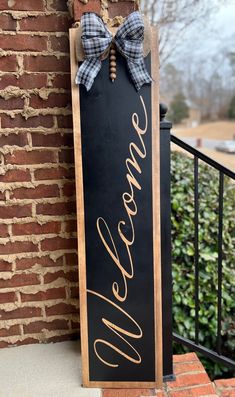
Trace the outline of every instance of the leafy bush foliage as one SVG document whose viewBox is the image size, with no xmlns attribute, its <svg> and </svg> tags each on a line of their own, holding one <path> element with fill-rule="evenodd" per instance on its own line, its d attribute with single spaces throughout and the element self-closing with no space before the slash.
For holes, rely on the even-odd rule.
<svg viewBox="0 0 235 397">
<path fill-rule="evenodd" d="M 194 300 L 195 294 L 194 239 L 194 172 L 193 159 L 183 153 L 173 152 L 171 168 L 172 182 L 172 240 L 173 284 L 173 315 L 174 331 L 184 337 L 194 340 L 195 336 L 195 304 Z M 199 166 L 199 302 L 199 342 L 204 346 L 213 350 L 216 350 L 217 322 L 217 316 L 218 268 L 217 264 L 218 258 L 218 246 L 219 172 L 200 161 Z M 235 345 L 235 322 L 234 318 L 235 312 L 235 182 L 225 176 L 224 199 L 223 242 L 223 274 L 222 297 L 222 333 L 223 355 L 234 359 Z M 221 366 L 206 360 L 207 368 L 212 376 L 221 375 Z M 178 353 L 182 348 L 178 345 Z"/>
</svg>

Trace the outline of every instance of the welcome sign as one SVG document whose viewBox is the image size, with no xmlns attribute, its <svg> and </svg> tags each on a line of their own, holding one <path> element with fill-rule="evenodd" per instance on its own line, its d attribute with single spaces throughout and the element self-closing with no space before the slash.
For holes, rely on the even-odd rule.
<svg viewBox="0 0 235 397">
<path fill-rule="evenodd" d="M 109 78 L 109 59 L 103 60 L 101 70 L 89 92 L 84 86 L 77 87 L 74 82 L 77 69 L 75 54 L 76 29 L 70 29 L 71 55 L 71 68 L 75 158 L 78 230 L 79 274 L 81 331 L 82 360 L 83 364 L 83 384 L 88 387 L 139 388 L 160 386 L 162 378 L 162 334 L 161 311 L 160 227 L 159 178 L 158 60 L 156 47 L 152 48 L 151 52 L 145 59 L 146 66 L 155 81 L 150 85 L 145 85 L 137 92 L 134 87 L 126 67 L 126 61 L 121 55 L 117 55 L 117 77 L 113 84 Z M 153 47 L 157 42 L 156 31 L 152 30 Z"/>
</svg>

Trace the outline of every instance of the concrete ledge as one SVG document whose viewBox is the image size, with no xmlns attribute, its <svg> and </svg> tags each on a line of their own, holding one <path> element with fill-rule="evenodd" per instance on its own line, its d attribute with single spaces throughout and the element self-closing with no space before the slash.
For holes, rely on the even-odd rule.
<svg viewBox="0 0 235 397">
<path fill-rule="evenodd" d="M 0 349 L 0 397 L 145 397 L 149 396 L 154 397 L 235 397 L 235 379 L 218 380 L 213 383 L 209 378 L 203 366 L 195 353 L 190 353 L 174 356 L 174 372 L 176 376 L 176 380 L 172 382 L 166 382 L 162 390 L 146 389 L 126 389 L 122 390 L 114 389 L 109 389 L 101 391 L 100 389 L 86 389 L 81 387 L 81 369 L 80 342 L 70 342 L 51 344 L 29 345 L 12 348 Z"/>
<path fill-rule="evenodd" d="M 0 349 L 0 372 L 1 376 L 0 397 L 100 397 L 101 393 L 100 389 L 85 389 L 81 387 L 81 373 L 80 342 L 65 342 L 53 344 L 20 346 L 20 347 Z"/>
</svg>

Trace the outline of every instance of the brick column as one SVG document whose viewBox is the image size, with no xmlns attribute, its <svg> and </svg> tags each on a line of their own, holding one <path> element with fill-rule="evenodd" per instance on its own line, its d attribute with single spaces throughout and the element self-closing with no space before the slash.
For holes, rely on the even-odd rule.
<svg viewBox="0 0 235 397">
<path fill-rule="evenodd" d="M 139 0 L 109 0 L 111 1 L 105 0 L 74 0 L 72 5 L 74 16 L 74 21 L 80 21 L 81 15 L 85 12 L 95 12 L 102 16 L 105 21 L 110 23 L 114 25 L 114 24 L 118 24 L 119 18 L 124 18 L 132 12 L 139 9 Z"/>
<path fill-rule="evenodd" d="M 66 1 L 56 0 L 19 0 L 15 1 L 0 1 L 0 40 L 1 44 L 0 69 L 0 321 L 0 348 L 15 345 L 63 340 L 79 337 L 79 308 L 77 274 L 76 203 L 74 180 L 72 116 L 70 101 L 70 68 L 68 30 L 71 24 Z"/>
<path fill-rule="evenodd" d="M 72 23 L 69 16 L 66 0 L 28 0 L 0 1 L 1 52 L 0 63 L 0 318 L 0 348 L 15 345 L 63 340 L 75 338 L 79 336 L 79 310 L 77 268 L 76 211 L 74 177 L 72 118 L 70 99 L 70 68 L 68 30 Z M 135 1 L 68 0 L 69 9 L 78 22 L 84 11 L 95 11 L 114 26 L 138 6 Z"/>
</svg>

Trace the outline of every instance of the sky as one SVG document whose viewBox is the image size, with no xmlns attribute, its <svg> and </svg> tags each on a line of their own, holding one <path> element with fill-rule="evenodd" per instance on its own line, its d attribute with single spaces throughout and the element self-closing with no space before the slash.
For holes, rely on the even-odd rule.
<svg viewBox="0 0 235 397">
<path fill-rule="evenodd" d="M 202 46 L 206 48 L 208 52 L 212 51 L 217 51 L 221 48 L 227 47 L 235 50 L 235 0 L 228 0 L 226 5 L 224 4 L 221 5 L 217 12 L 213 13 L 210 18 L 208 25 L 205 31 L 205 37 L 202 29 L 202 33 L 201 42 Z"/>
<path fill-rule="evenodd" d="M 215 16 L 214 22 L 219 32 L 225 37 L 229 37 L 233 34 L 235 34 L 235 2 L 234 0 L 228 5 L 222 5 L 219 11 Z M 235 44 L 234 42 L 234 46 L 235 48 Z"/>
<path fill-rule="evenodd" d="M 206 43 L 208 47 L 212 46 L 212 50 L 214 50 L 225 47 L 230 48 L 235 51 L 235 0 L 231 0 L 230 4 L 222 5 L 216 14 L 212 16 L 210 24 L 211 28 L 211 34 L 208 38 L 208 42 Z"/>
<path fill-rule="evenodd" d="M 174 55 L 172 60 L 175 65 L 180 67 L 180 69 L 184 69 L 184 65 L 189 62 L 191 63 L 193 59 L 197 60 L 199 59 L 208 64 L 208 69 L 210 66 L 210 60 L 215 57 L 223 59 L 223 53 L 232 51 L 235 52 L 235 0 L 227 0 L 227 4 L 222 4 L 216 12 L 213 12 L 209 19 L 199 23 L 197 23 L 186 33 L 179 49 Z M 224 63 L 221 67 L 221 73 L 224 73 L 223 67 L 224 68 L 228 67 Z"/>
</svg>

